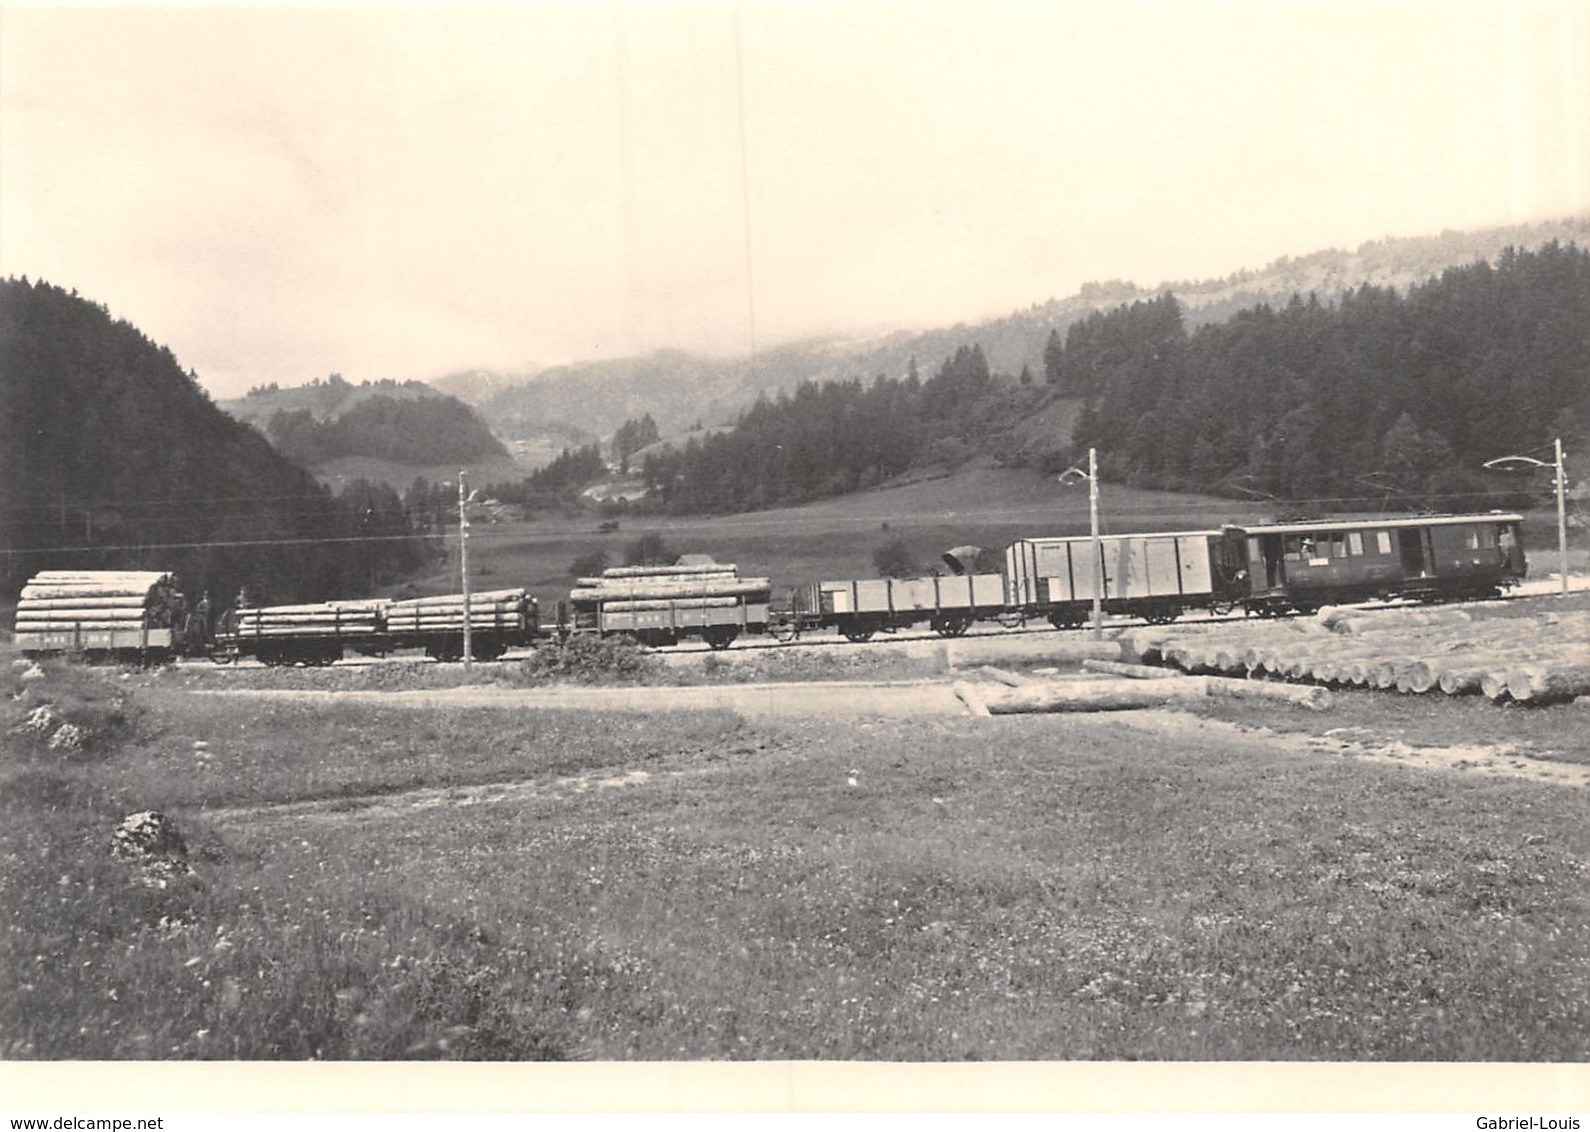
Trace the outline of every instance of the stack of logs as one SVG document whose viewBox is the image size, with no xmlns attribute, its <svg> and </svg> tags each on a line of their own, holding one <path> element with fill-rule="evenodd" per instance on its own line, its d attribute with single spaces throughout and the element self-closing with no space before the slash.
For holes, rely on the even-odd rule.
<svg viewBox="0 0 1590 1132">
<path fill-rule="evenodd" d="M 137 631 L 147 628 L 180 628 L 184 603 L 170 573 L 123 571 L 42 571 L 22 589 L 16 612 L 16 633 L 108 632 Z"/>
<path fill-rule="evenodd" d="M 731 608 L 747 602 L 767 602 L 771 592 L 770 578 L 741 578 L 734 564 L 702 564 L 694 565 L 615 567 L 604 570 L 600 577 L 580 577 L 569 595 L 576 609 L 602 608 L 614 612 L 632 612 L 667 609 L 680 602 L 688 602 L 693 608 Z"/>
<path fill-rule="evenodd" d="M 346 601 L 314 604 L 288 605 L 252 608 L 243 606 L 235 611 L 235 630 L 238 635 L 253 638 L 286 637 L 296 638 L 319 637 L 335 639 L 376 634 L 383 629 L 384 603 L 377 601 Z"/>
<path fill-rule="evenodd" d="M 392 602 L 385 608 L 386 626 L 390 633 L 420 634 L 462 632 L 464 623 L 464 599 L 462 594 L 452 594 Z M 471 593 L 469 601 L 469 621 L 472 630 L 523 630 L 526 626 L 529 598 L 524 588 Z"/>
<path fill-rule="evenodd" d="M 1169 666 L 1190 674 L 1265 678 L 1323 686 L 1374 688 L 1408 693 L 1483 694 L 1492 700 L 1536 704 L 1560 702 L 1590 693 L 1590 612 L 1567 612 L 1477 620 L 1462 609 L 1391 609 L 1326 609 L 1315 618 L 1127 630 L 1120 638 L 1125 654 L 1143 664 Z"/>
</svg>

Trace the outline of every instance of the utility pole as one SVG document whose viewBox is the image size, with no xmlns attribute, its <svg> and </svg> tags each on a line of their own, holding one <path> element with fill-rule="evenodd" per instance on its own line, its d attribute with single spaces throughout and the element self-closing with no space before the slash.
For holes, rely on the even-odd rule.
<svg viewBox="0 0 1590 1132">
<path fill-rule="evenodd" d="M 458 494 L 460 541 L 460 561 L 463 613 L 463 663 L 467 670 L 472 664 L 471 606 L 468 564 L 468 552 L 469 524 L 467 516 L 467 493 L 464 470 L 460 469 L 458 483 Z"/>
<path fill-rule="evenodd" d="M 1559 436 L 1555 441 L 1554 461 L 1550 464 L 1530 456 L 1513 455 L 1496 458 L 1485 462 L 1482 467 L 1493 468 L 1508 464 L 1525 464 L 1543 468 L 1550 468 L 1554 471 L 1557 512 L 1560 586 L 1561 596 L 1567 597 L 1570 591 L 1569 583 L 1566 510 L 1566 475 L 1562 440 Z"/>
<path fill-rule="evenodd" d="M 1102 639 L 1102 595 L 1104 583 L 1103 553 L 1099 527 L 1098 484 L 1097 473 L 1096 450 L 1090 447 L 1088 473 L 1090 493 L 1090 525 L 1094 570 L 1092 606 L 1092 635 L 1095 640 Z"/>
<path fill-rule="evenodd" d="M 1562 597 L 1567 598 L 1569 591 L 1566 510 L 1566 479 L 1563 447 L 1561 437 L 1556 437 L 1555 442 L 1555 468 L 1561 591 Z"/>
</svg>

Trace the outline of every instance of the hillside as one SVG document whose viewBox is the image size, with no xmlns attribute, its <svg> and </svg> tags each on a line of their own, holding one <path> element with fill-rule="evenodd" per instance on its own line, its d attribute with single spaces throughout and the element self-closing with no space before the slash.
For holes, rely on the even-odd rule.
<svg viewBox="0 0 1590 1132">
<path fill-rule="evenodd" d="M 466 372 L 438 379 L 435 384 L 479 406 L 494 430 L 507 443 L 545 437 L 550 427 L 606 437 L 625 421 L 650 412 L 664 434 L 684 432 L 696 423 L 726 425 L 761 395 L 811 381 L 904 376 L 913 358 L 926 374 L 964 345 L 979 343 L 993 372 L 1015 376 L 1025 367 L 1041 380 L 1051 333 L 1064 337 L 1069 327 L 1091 314 L 1172 292 L 1181 303 L 1189 328 L 1225 320 L 1241 310 L 1262 304 L 1283 307 L 1294 294 L 1313 295 L 1327 303 L 1364 284 L 1403 291 L 1452 267 L 1495 258 L 1506 248 L 1534 249 L 1553 240 L 1590 244 L 1590 214 L 1567 219 L 1463 233 L 1371 241 L 1352 251 L 1329 249 L 1278 260 L 1259 270 L 1242 270 L 1218 280 L 1165 282 L 1152 286 L 1116 281 L 1089 284 L 1074 296 L 1046 301 L 1002 318 L 921 332 L 899 332 L 875 339 L 809 341 L 770 348 L 750 358 L 712 358 L 666 350 L 646 357 L 576 364 L 520 374 Z"/>
<path fill-rule="evenodd" d="M 405 568 L 424 547 L 407 543 L 403 513 L 382 512 L 378 500 L 344 505 L 310 475 L 274 451 L 260 433 L 218 409 L 170 352 L 93 302 L 45 282 L 0 280 L 0 484 L 0 596 L 11 597 L 38 569 L 124 568 L 176 570 L 190 595 L 208 589 L 224 604 L 246 583 L 261 598 L 308 599 L 338 596 L 388 567 Z M 380 544 L 365 548 L 352 540 L 358 534 L 380 535 Z"/>
<path fill-rule="evenodd" d="M 396 399 L 411 399 L 443 395 L 433 384 L 414 380 L 401 382 L 384 379 L 353 384 L 334 372 L 325 379 L 316 379 L 303 385 L 283 388 L 274 383 L 253 388 L 243 397 L 219 402 L 220 407 L 236 419 L 264 428 L 265 423 L 277 413 L 308 411 L 317 422 L 334 419 L 372 397 L 379 396 Z"/>
<path fill-rule="evenodd" d="M 360 478 L 403 490 L 417 478 L 439 481 L 455 476 L 461 466 L 480 481 L 514 479 L 551 458 L 557 451 L 550 442 L 544 445 L 517 444 L 513 453 L 500 441 L 475 409 L 423 382 L 382 380 L 353 385 L 336 374 L 285 390 L 273 384 L 251 390 L 245 397 L 221 404 L 233 416 L 258 428 L 281 454 L 309 470 L 334 489 Z"/>
</svg>

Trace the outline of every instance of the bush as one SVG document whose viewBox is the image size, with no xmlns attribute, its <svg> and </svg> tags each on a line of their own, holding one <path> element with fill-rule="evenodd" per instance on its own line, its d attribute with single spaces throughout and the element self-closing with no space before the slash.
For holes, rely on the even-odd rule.
<svg viewBox="0 0 1590 1132">
<path fill-rule="evenodd" d="M 639 682 L 658 676 L 664 667 L 662 660 L 628 638 L 618 637 L 601 638 L 592 634 L 571 636 L 566 642 L 544 644 L 520 664 L 519 674 L 531 683 L 571 679 L 578 682 Z"/>
<path fill-rule="evenodd" d="M 902 538 L 896 538 L 873 551 L 872 559 L 877 574 L 886 577 L 913 577 L 920 572 L 915 558 L 910 548 Z"/>
<path fill-rule="evenodd" d="M 597 551 L 577 557 L 571 564 L 568 572 L 571 577 L 598 576 L 608 567 L 608 557 L 606 553 L 601 551 Z"/>
<path fill-rule="evenodd" d="M 632 566 L 647 566 L 670 565 L 677 561 L 679 553 L 668 546 L 661 536 L 654 532 L 647 532 L 625 547 L 625 564 Z"/>
</svg>

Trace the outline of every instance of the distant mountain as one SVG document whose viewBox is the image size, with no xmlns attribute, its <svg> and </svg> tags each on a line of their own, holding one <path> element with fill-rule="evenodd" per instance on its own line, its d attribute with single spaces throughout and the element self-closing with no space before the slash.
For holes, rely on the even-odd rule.
<svg viewBox="0 0 1590 1132">
<path fill-rule="evenodd" d="M 1285 305 L 1295 293 L 1328 303 L 1364 284 L 1405 290 L 1450 268 L 1495 258 L 1505 248 L 1534 249 L 1552 240 L 1590 245 L 1590 214 L 1567 219 L 1463 233 L 1448 231 L 1435 236 L 1371 241 L 1353 251 L 1323 250 L 1211 281 L 1166 282 L 1150 287 L 1119 281 L 1091 283 L 1069 298 L 1046 301 L 1002 318 L 920 332 L 903 331 L 868 340 L 810 340 L 767 349 L 751 357 L 713 358 L 666 349 L 645 357 L 576 364 L 517 374 L 476 371 L 450 375 L 434 383 L 479 407 L 495 433 L 511 446 L 562 434 L 575 443 L 592 436 L 608 436 L 626 421 L 650 412 L 665 435 L 702 425 L 726 425 L 760 396 L 807 381 L 905 376 L 913 359 L 925 376 L 964 345 L 979 343 L 994 373 L 1015 376 L 1025 367 L 1042 380 L 1045 348 L 1053 331 L 1063 337 L 1071 324 L 1095 313 L 1172 292 L 1180 302 L 1189 327 L 1223 321 L 1246 307 Z"/>
</svg>

